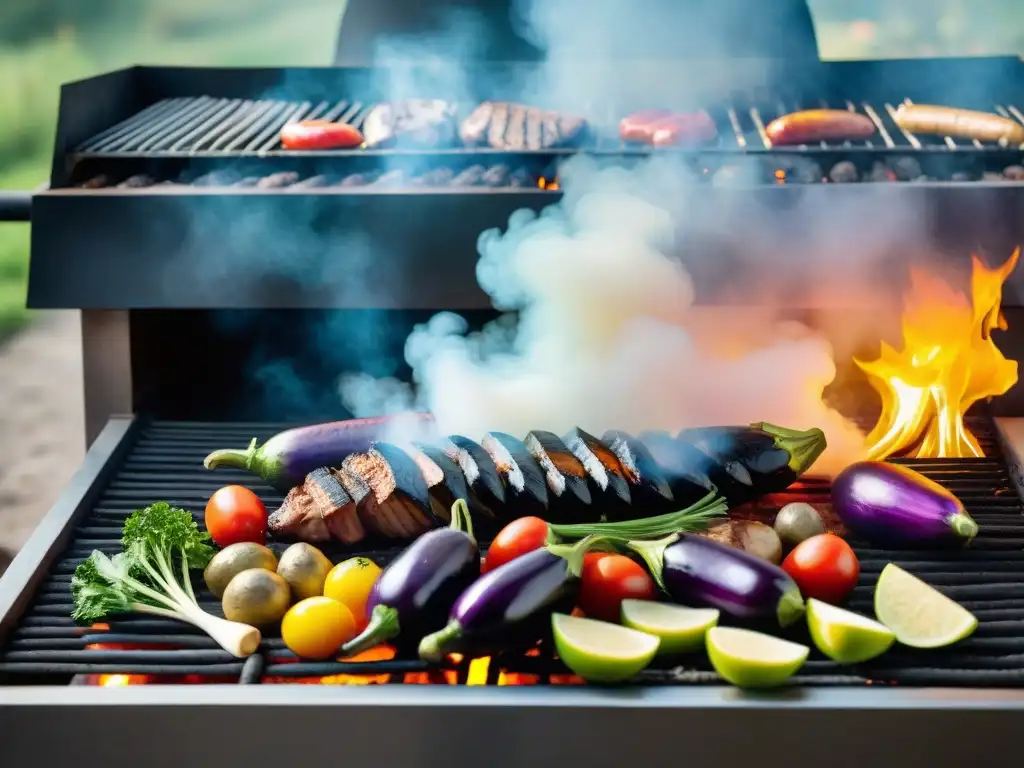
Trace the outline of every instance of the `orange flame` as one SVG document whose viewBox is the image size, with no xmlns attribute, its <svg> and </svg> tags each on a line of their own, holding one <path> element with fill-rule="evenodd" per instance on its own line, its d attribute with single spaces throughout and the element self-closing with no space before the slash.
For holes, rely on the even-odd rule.
<svg viewBox="0 0 1024 768">
<path fill-rule="evenodd" d="M 922 270 L 913 270 L 902 319 L 903 350 L 897 351 L 883 341 L 879 358 L 871 362 L 855 360 L 883 401 L 880 419 L 866 439 L 869 459 L 881 459 L 898 454 L 920 458 L 984 456 L 975 436 L 964 426 L 963 416 L 976 401 L 1004 394 L 1018 379 L 1018 363 L 1006 359 L 991 340 L 992 329 L 1006 330 L 1007 324 L 1000 310 L 1003 284 L 1016 266 L 1020 255 L 1019 247 L 1003 265 L 991 270 L 977 256 L 972 257 L 971 300 L 942 281 Z"/>
<path fill-rule="evenodd" d="M 556 191 L 561 188 L 557 179 L 548 180 L 544 177 L 540 177 L 538 181 L 538 187 L 543 190 Z"/>
</svg>

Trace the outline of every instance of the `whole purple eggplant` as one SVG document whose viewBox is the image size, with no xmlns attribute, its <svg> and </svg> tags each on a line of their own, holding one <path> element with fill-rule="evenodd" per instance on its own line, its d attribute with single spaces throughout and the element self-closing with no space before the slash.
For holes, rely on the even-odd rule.
<svg viewBox="0 0 1024 768">
<path fill-rule="evenodd" d="M 551 613 L 571 611 L 575 604 L 584 554 L 595 541 L 596 537 L 589 537 L 574 545 L 552 545 L 529 552 L 487 573 L 461 594 L 451 609 L 447 626 L 423 638 L 419 646 L 419 655 L 423 660 L 439 661 L 452 652 L 474 657 L 533 646 L 550 633 Z"/>
<path fill-rule="evenodd" d="M 865 460 L 846 467 L 834 480 L 831 493 L 834 509 L 844 524 L 854 533 L 877 543 L 922 548 L 963 545 L 973 539 L 979 527 L 951 492 L 929 479 L 905 466 Z"/>
<path fill-rule="evenodd" d="M 368 624 L 364 631 L 340 649 L 341 656 L 352 656 L 397 637 L 402 644 L 419 641 L 422 637 L 445 626 L 450 609 L 462 592 L 480 576 L 481 560 L 479 548 L 473 534 L 471 519 L 465 500 L 459 499 L 453 504 L 450 527 L 430 531 L 418 539 L 384 569 L 373 588 L 367 603 Z"/>
<path fill-rule="evenodd" d="M 225 449 L 214 451 L 204 459 L 204 466 L 208 469 L 228 467 L 246 470 L 255 474 L 277 490 L 284 492 L 301 483 L 310 472 L 324 466 L 336 468 L 351 454 L 368 450 L 373 442 L 383 439 L 387 431 L 402 419 L 409 419 L 411 439 L 417 439 L 432 433 L 433 419 L 430 414 L 416 413 L 391 416 L 346 420 L 290 429 L 277 434 L 257 448 L 255 437 L 246 449 Z"/>
<path fill-rule="evenodd" d="M 777 566 L 761 558 L 700 536 L 680 534 L 655 541 L 632 541 L 627 545 L 644 559 L 653 578 L 674 603 L 709 605 L 741 619 L 776 619 L 781 626 L 791 625 L 803 615 L 805 607 L 799 588 L 790 576 Z"/>
</svg>

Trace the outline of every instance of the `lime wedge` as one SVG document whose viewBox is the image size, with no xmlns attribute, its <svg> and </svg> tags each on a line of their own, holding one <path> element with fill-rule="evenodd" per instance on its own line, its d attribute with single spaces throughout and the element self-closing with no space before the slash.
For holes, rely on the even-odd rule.
<svg viewBox="0 0 1024 768">
<path fill-rule="evenodd" d="M 795 643 L 750 630 L 716 626 L 707 631 L 706 644 L 709 658 L 716 672 L 723 678 L 734 685 L 745 688 L 762 688 L 780 685 L 799 670 L 807 658 L 810 649 L 806 646 Z"/>
<path fill-rule="evenodd" d="M 895 640 L 894 633 L 881 623 L 856 613 L 836 607 L 815 599 L 809 599 L 807 603 L 807 620 L 811 637 L 815 645 L 824 655 L 841 664 L 856 664 L 878 657 L 887 651 Z"/>
<path fill-rule="evenodd" d="M 874 605 L 877 618 L 893 632 L 900 643 L 914 648 L 937 648 L 950 645 L 971 635 L 979 624 L 976 617 L 957 603 L 923 581 L 890 562 L 880 573 L 874 595 Z"/>
<path fill-rule="evenodd" d="M 702 608 L 689 608 L 683 606 L 646 600 L 624 599 L 621 605 L 621 620 L 623 625 L 660 638 L 658 655 L 670 655 L 691 652 L 703 647 L 707 630 L 716 625 L 719 619 L 718 609 Z"/>
<path fill-rule="evenodd" d="M 659 639 L 655 636 L 617 625 L 591 619 L 555 613 L 551 619 L 555 644 L 559 658 L 577 675 L 587 681 L 610 683 L 623 681 L 633 677 L 649 664 L 658 650 Z"/>
</svg>

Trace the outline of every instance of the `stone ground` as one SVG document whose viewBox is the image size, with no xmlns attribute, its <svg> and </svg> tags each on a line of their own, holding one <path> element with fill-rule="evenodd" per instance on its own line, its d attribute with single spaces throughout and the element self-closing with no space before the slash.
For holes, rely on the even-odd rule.
<svg viewBox="0 0 1024 768">
<path fill-rule="evenodd" d="M 26 541 L 41 518 L 52 505 L 80 464 L 85 453 L 81 348 L 79 316 L 75 311 L 41 312 L 30 327 L 0 346 L 0 574 L 6 569 L 10 559 Z"/>
</svg>

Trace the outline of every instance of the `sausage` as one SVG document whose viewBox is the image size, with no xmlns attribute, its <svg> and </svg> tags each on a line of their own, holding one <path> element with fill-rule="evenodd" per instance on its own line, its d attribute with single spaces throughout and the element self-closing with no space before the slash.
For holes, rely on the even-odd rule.
<svg viewBox="0 0 1024 768">
<path fill-rule="evenodd" d="M 657 121 L 652 126 L 650 141 L 655 147 L 700 144 L 714 140 L 717 136 L 717 129 L 709 115 L 703 112 L 698 113 L 674 114 Z"/>
<path fill-rule="evenodd" d="M 620 121 L 619 130 L 620 137 L 623 141 L 651 143 L 652 124 L 671 115 L 670 110 L 660 109 L 653 109 L 635 113 L 627 116 Z"/>
<path fill-rule="evenodd" d="M 323 120 L 309 120 L 287 124 L 281 130 L 281 144 L 284 149 L 295 150 L 307 150 L 353 148 L 360 146 L 364 140 L 362 133 L 352 125 Z"/>
<path fill-rule="evenodd" d="M 895 122 L 907 132 L 974 139 L 982 141 L 1004 141 L 1015 145 L 1024 144 L 1024 126 L 1010 119 L 991 113 L 931 105 L 901 104 L 895 114 Z"/>
<path fill-rule="evenodd" d="M 773 145 L 796 145 L 814 143 L 822 141 L 863 140 L 870 138 L 875 133 L 875 126 L 871 119 L 858 113 L 845 110 L 818 109 L 791 113 L 773 120 L 766 128 L 766 133 Z"/>
</svg>

